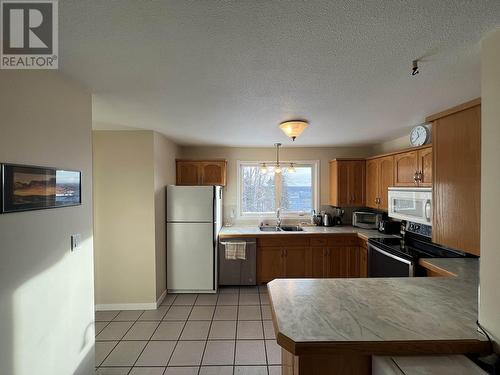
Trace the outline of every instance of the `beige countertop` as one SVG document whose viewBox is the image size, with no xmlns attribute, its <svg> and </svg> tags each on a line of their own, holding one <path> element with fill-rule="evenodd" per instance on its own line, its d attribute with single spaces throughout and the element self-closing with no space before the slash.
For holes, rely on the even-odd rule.
<svg viewBox="0 0 500 375">
<path fill-rule="evenodd" d="M 220 238 L 238 237 L 256 237 L 265 236 L 288 235 L 300 236 L 303 235 L 316 235 L 351 234 L 360 236 L 366 239 L 377 237 L 393 237 L 393 235 L 388 235 L 381 233 L 376 230 L 373 230 L 358 228 L 348 225 L 328 227 L 308 226 L 303 226 L 303 231 L 291 232 L 282 231 L 280 232 L 262 232 L 257 225 L 253 226 L 238 226 L 224 227 L 220 230 L 219 235 Z"/>
<path fill-rule="evenodd" d="M 478 332 L 476 325 L 478 293 L 478 259 L 426 259 L 430 264 L 447 269 L 458 277 L 373 278 L 357 279 L 276 279 L 268 284 L 278 343 L 295 355 L 316 351 L 338 353 L 347 350 L 376 354 L 394 354 L 463 353 L 487 347 L 486 338 Z"/>
</svg>

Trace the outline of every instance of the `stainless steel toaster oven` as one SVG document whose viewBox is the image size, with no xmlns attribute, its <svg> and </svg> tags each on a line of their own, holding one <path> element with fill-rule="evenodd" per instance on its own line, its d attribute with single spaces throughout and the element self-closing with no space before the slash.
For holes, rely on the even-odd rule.
<svg viewBox="0 0 500 375">
<path fill-rule="evenodd" d="M 354 211 L 352 219 L 352 224 L 354 227 L 358 227 L 366 229 L 378 229 L 380 221 L 382 220 L 382 214 L 378 213 L 363 211 Z"/>
</svg>

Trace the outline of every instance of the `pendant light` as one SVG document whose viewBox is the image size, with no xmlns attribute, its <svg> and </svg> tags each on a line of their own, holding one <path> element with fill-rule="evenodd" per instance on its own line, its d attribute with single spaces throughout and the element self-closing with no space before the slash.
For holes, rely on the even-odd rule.
<svg viewBox="0 0 500 375">
<path fill-rule="evenodd" d="M 280 166 L 279 157 L 279 148 L 280 148 L 282 144 L 281 143 L 277 143 L 275 144 L 276 150 L 276 157 L 277 161 L 276 162 L 276 168 L 274 170 L 275 173 L 279 173 L 278 174 L 282 172 L 282 170 Z"/>
<path fill-rule="evenodd" d="M 280 161 L 279 153 L 282 145 L 281 143 L 275 143 L 274 145 L 276 149 L 276 163 L 266 163 L 264 162 L 260 164 L 260 174 L 266 174 L 268 173 L 272 175 L 273 173 L 277 174 L 281 174 L 285 171 L 289 173 L 295 173 L 296 171 L 295 166 L 293 162 L 285 163 L 290 165 L 283 167 Z"/>
<path fill-rule="evenodd" d="M 262 174 L 267 174 L 268 170 L 266 163 L 262 163 L 260 170 Z"/>
<path fill-rule="evenodd" d="M 308 121 L 302 120 L 291 120 L 280 123 L 279 127 L 288 137 L 292 138 L 292 141 L 295 141 L 296 137 L 298 137 L 309 125 Z"/>
</svg>

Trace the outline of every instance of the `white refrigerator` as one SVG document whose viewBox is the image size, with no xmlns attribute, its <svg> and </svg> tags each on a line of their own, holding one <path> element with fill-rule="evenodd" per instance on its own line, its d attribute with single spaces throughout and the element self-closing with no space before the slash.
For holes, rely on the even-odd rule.
<svg viewBox="0 0 500 375">
<path fill-rule="evenodd" d="M 177 186 L 169 185 L 166 190 L 167 250 L 167 288 L 169 293 L 215 293 L 217 289 L 217 250 L 218 234 L 222 224 L 222 188 L 218 186 Z"/>
</svg>

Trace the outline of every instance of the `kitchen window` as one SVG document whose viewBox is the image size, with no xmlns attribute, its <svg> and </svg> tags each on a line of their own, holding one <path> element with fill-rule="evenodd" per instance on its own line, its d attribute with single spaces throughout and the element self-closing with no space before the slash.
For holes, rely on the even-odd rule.
<svg viewBox="0 0 500 375">
<path fill-rule="evenodd" d="M 266 174 L 261 170 L 261 162 L 238 162 L 238 212 L 240 217 L 275 217 L 277 208 L 281 208 L 282 212 L 285 216 L 300 216 L 305 214 L 309 215 L 313 209 L 318 209 L 318 181 L 319 161 L 294 162 L 294 172 L 287 169 L 291 162 L 281 161 L 282 173 L 275 173 L 271 162 L 265 162 L 269 166 Z"/>
</svg>

